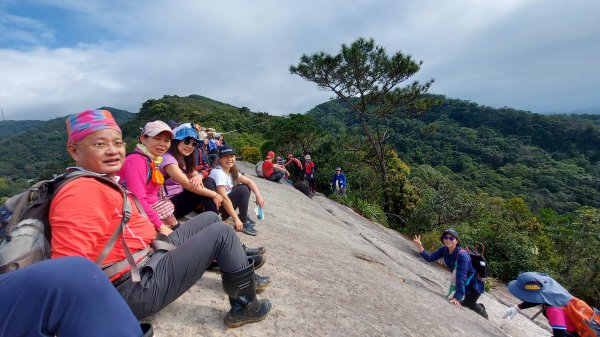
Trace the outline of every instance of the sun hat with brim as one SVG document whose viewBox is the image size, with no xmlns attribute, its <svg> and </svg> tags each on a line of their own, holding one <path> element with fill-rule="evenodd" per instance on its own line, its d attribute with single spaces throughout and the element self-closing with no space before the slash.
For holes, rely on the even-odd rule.
<svg viewBox="0 0 600 337">
<path fill-rule="evenodd" d="M 517 279 L 509 282 L 508 287 L 509 291 L 516 297 L 523 301 L 534 303 L 545 304 L 553 306 L 565 306 L 573 297 L 568 291 L 552 278 L 546 274 L 537 272 L 523 272 L 517 276 Z"/>
<path fill-rule="evenodd" d="M 236 151 L 230 146 L 226 144 L 224 145 L 222 145 L 219 150 L 219 158 L 220 158 L 226 155 L 236 155 Z"/>
<path fill-rule="evenodd" d="M 170 136 L 172 140 L 174 138 L 174 134 L 170 127 L 165 123 L 159 120 L 158 120 L 150 122 L 146 123 L 146 124 L 142 130 L 142 134 L 147 136 L 154 137 L 158 135 L 163 132 L 167 132 Z"/>
<path fill-rule="evenodd" d="M 460 238 L 456 230 L 455 230 L 451 228 L 446 228 L 442 233 L 440 237 L 440 239 L 442 242 L 443 244 L 443 237 L 447 234 L 449 234 L 453 236 L 458 240 L 460 240 Z"/>
<path fill-rule="evenodd" d="M 193 138 L 200 142 L 198 135 L 195 129 L 188 127 L 183 127 L 176 131 L 174 139 L 179 140 L 183 140 L 186 138 Z"/>
</svg>

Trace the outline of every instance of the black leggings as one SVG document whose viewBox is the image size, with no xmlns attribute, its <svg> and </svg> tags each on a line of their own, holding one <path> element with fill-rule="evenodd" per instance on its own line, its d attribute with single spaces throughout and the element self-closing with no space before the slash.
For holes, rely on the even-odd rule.
<svg viewBox="0 0 600 337">
<path fill-rule="evenodd" d="M 180 218 L 192 212 L 197 210 L 201 205 L 204 207 L 204 211 L 216 211 L 215 205 L 213 200 L 209 197 L 203 196 L 190 191 L 184 189 L 184 191 L 170 198 L 173 203 L 175 207 L 174 214 L 176 218 Z M 213 178 L 205 178 L 202 183 L 208 188 L 206 185 L 215 184 Z"/>
<path fill-rule="evenodd" d="M 244 184 L 235 185 L 227 196 L 232 203 L 234 209 L 238 209 L 240 221 L 244 222 L 247 220 L 249 203 L 249 201 L 251 192 L 248 186 Z M 216 205 L 212 202 L 211 205 L 207 205 L 205 209 L 211 211 L 222 214 L 222 218 L 226 218 L 230 215 L 226 211 L 222 205 L 217 211 Z M 205 187 L 214 191 L 216 191 L 215 181 L 212 178 L 210 182 L 206 181 L 204 183 Z"/>
<path fill-rule="evenodd" d="M 485 312 L 485 311 L 484 307 L 480 304 L 477 303 L 477 301 L 480 296 L 481 295 L 470 286 L 468 284 L 465 288 L 465 292 L 466 292 L 464 299 L 461 301 L 461 305 L 467 307 L 480 315 L 484 316 Z"/>
<path fill-rule="evenodd" d="M 158 312 L 179 297 L 198 281 L 212 262 L 217 259 L 220 271 L 227 273 L 236 272 L 248 266 L 248 259 L 237 235 L 232 226 L 224 224 L 216 213 L 210 212 L 205 212 L 186 222 L 184 226 L 180 226 L 168 236 L 177 248 L 168 252 L 161 251 L 154 253 L 146 265 L 140 270 L 141 276 L 141 282 L 133 284 L 130 279 L 117 287 L 118 291 L 123 296 L 137 318 L 141 319 Z"/>
</svg>

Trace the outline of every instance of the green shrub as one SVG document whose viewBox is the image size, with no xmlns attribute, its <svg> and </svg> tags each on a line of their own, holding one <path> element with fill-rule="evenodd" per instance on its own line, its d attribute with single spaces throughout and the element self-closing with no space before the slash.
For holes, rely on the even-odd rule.
<svg viewBox="0 0 600 337">
<path fill-rule="evenodd" d="M 261 160 L 261 154 L 259 148 L 250 146 L 245 146 L 240 148 L 239 153 L 240 159 L 246 161 L 246 162 L 255 163 Z"/>
<path fill-rule="evenodd" d="M 366 218 L 386 226 L 388 225 L 388 221 L 384 211 L 382 207 L 378 205 L 365 200 L 360 198 L 352 194 L 345 196 L 333 195 L 332 199 L 337 201 L 351 208 Z"/>
</svg>

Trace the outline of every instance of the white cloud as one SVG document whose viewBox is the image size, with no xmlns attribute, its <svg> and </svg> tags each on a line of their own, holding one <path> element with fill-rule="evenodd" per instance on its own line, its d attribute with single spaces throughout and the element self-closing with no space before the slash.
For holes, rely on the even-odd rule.
<svg viewBox="0 0 600 337">
<path fill-rule="evenodd" d="M 276 114 L 307 111 L 333 95 L 289 73 L 288 66 L 297 63 L 301 54 L 322 51 L 337 54 L 342 43 L 350 43 L 360 36 L 372 37 L 390 53 L 401 51 L 425 62 L 417 78 L 421 80 L 437 79 L 431 91 L 494 106 L 506 106 L 544 111 L 554 107 L 575 109 L 599 104 L 592 87 L 597 87 L 600 69 L 597 44 L 600 25 L 595 18 L 600 5 L 592 0 L 579 2 L 577 6 L 563 0 L 552 3 L 516 0 L 497 2 L 470 0 L 448 1 L 338 1 L 318 2 L 264 1 L 260 2 L 226 1 L 215 4 L 179 0 L 134 2 L 100 1 L 61 1 L 39 0 L 41 4 L 58 7 L 75 13 L 71 19 L 108 32 L 111 38 L 54 49 L 40 48 L 29 50 L 0 49 L 0 104 L 8 118 L 48 118 L 75 112 L 85 108 L 105 105 L 136 111 L 145 100 L 173 94 L 181 95 L 198 94 L 235 105 Z M 43 42 L 42 32 L 52 33 L 52 17 L 31 37 Z M 56 37 L 67 32 L 55 31 Z"/>
</svg>

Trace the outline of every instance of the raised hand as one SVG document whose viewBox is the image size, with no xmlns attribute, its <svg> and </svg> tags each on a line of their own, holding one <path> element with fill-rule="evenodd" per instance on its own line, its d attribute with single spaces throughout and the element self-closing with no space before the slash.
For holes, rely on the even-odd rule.
<svg viewBox="0 0 600 337">
<path fill-rule="evenodd" d="M 421 252 L 425 249 L 424 248 L 420 240 L 421 240 L 421 236 L 419 235 L 415 235 L 413 241 L 416 247 L 418 248 L 419 252 Z"/>
</svg>

